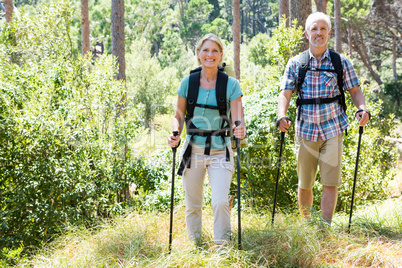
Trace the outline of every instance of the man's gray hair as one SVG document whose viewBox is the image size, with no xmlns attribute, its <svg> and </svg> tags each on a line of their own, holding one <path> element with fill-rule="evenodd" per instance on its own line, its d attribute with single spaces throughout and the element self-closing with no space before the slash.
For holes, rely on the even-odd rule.
<svg viewBox="0 0 402 268">
<path fill-rule="evenodd" d="M 310 25 L 315 21 L 319 20 L 323 20 L 327 22 L 330 31 L 331 29 L 331 21 L 329 16 L 322 12 L 315 12 L 311 14 L 310 14 L 306 20 L 305 26 L 305 30 L 308 31 L 310 30 Z"/>
</svg>

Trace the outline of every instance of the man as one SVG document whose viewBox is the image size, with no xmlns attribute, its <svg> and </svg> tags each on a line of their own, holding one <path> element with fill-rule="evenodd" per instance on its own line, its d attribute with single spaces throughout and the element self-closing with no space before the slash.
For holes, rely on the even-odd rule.
<svg viewBox="0 0 402 268">
<path fill-rule="evenodd" d="M 349 92 L 354 103 L 358 110 L 356 117 L 361 127 L 369 121 L 370 115 L 365 106 L 365 100 L 355 71 L 351 63 L 345 56 L 336 53 L 338 57 L 327 49 L 327 43 L 331 33 L 331 22 L 329 16 L 320 12 L 312 13 L 307 19 L 305 27 L 305 35 L 309 42 L 308 63 L 306 64 L 309 68 L 305 74 L 304 83 L 298 82 L 298 77 L 300 69 L 301 54 L 289 60 L 281 84 L 281 91 L 278 98 L 278 116 L 277 127 L 281 131 L 286 133 L 292 122 L 286 116 L 293 91 L 299 94 L 297 113 L 295 143 L 297 162 L 298 184 L 298 201 L 300 212 L 305 218 L 309 218 L 313 200 L 313 193 L 312 189 L 314 184 L 318 166 L 320 167 L 321 181 L 323 188 L 321 203 L 321 215 L 323 220 L 330 225 L 332 220 L 338 196 L 338 187 L 341 183 L 341 166 L 343 133 L 348 125 L 347 116 L 343 107 L 344 102 L 343 93 L 339 86 L 337 78 L 339 74 L 321 69 L 326 69 L 334 70 L 335 57 L 342 65 L 341 78 L 343 74 L 343 89 Z"/>
</svg>

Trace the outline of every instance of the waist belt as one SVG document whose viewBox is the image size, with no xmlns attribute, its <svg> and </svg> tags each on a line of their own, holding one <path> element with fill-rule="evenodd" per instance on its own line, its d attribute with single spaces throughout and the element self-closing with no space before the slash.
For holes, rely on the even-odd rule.
<svg viewBox="0 0 402 268">
<path fill-rule="evenodd" d="M 298 120 L 300 120 L 301 110 L 301 106 L 304 105 L 321 104 L 325 104 L 332 103 L 338 101 L 339 103 L 342 107 L 345 112 L 346 110 L 346 105 L 345 107 L 343 106 L 342 97 L 341 95 L 338 95 L 332 98 L 324 98 L 306 99 L 302 99 L 299 95 L 296 101 L 296 105 L 298 108 Z M 345 133 L 347 136 L 347 129 L 345 129 Z"/>
<path fill-rule="evenodd" d="M 297 98 L 296 103 L 297 106 L 308 104 L 324 104 L 336 102 L 341 100 L 341 96 L 339 95 L 332 98 L 321 98 L 307 99 Z"/>
<path fill-rule="evenodd" d="M 341 95 L 338 95 L 332 98 L 322 98 L 304 99 L 300 98 L 300 96 L 297 98 L 296 103 L 297 108 L 298 106 L 299 111 L 298 116 L 298 120 L 300 120 L 301 109 L 299 108 L 303 105 L 311 105 L 316 104 L 320 105 L 321 104 L 325 104 L 332 103 L 338 101 L 341 105 Z"/>
<path fill-rule="evenodd" d="M 191 164 L 192 142 L 194 136 L 198 136 L 207 137 L 206 139 L 204 153 L 206 155 L 210 155 L 211 145 L 211 136 L 220 136 L 222 139 L 224 144 L 226 144 L 225 137 L 230 137 L 231 133 L 229 127 L 216 130 L 205 130 L 196 128 L 193 124 L 187 131 L 187 135 L 191 135 L 190 140 L 186 149 L 183 155 L 178 171 L 178 175 L 182 175 L 185 167 L 190 168 Z M 226 145 L 226 161 L 230 162 L 230 155 L 228 147 Z"/>
</svg>

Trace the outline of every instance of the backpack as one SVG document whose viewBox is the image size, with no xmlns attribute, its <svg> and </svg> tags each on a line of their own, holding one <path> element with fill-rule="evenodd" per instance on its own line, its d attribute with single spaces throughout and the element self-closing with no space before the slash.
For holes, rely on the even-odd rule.
<svg viewBox="0 0 402 268">
<path fill-rule="evenodd" d="M 204 155 L 210 155 L 211 145 L 211 136 L 220 136 L 225 144 L 225 137 L 231 137 L 231 121 L 227 115 L 227 103 L 226 105 L 227 97 L 227 85 L 229 76 L 224 71 L 225 64 L 223 67 L 219 68 L 218 73 L 215 90 L 216 92 L 217 106 L 197 103 L 201 70 L 201 66 L 189 72 L 190 73 L 188 91 L 185 120 L 186 123 L 187 135 L 190 135 L 190 141 L 183 155 L 183 157 L 178 170 L 178 175 L 182 175 L 185 167 L 190 168 L 191 164 L 191 154 L 192 150 L 191 141 L 194 136 L 200 136 L 207 137 L 205 144 Z M 222 124 L 220 129 L 214 130 L 208 130 L 198 129 L 192 122 L 195 107 L 199 107 L 204 108 L 218 110 L 219 114 L 222 119 Z M 226 161 L 230 161 L 230 155 L 228 147 L 226 145 Z"/>
<path fill-rule="evenodd" d="M 300 117 L 302 105 L 321 104 L 336 102 L 338 101 L 345 113 L 347 109 L 345 100 L 345 96 L 343 88 L 343 68 L 341 60 L 340 54 L 333 50 L 329 49 L 330 58 L 333 65 L 335 69 L 330 69 L 310 68 L 309 65 L 310 57 L 309 50 L 304 51 L 300 55 L 300 62 L 298 75 L 297 82 L 297 91 L 298 97 L 296 101 L 296 105 L 298 110 L 298 116 L 297 120 L 300 120 Z M 337 74 L 337 82 L 340 94 L 332 98 L 324 98 L 304 99 L 302 95 L 302 90 L 301 90 L 307 71 L 331 72 Z M 344 133 L 347 135 L 347 128 Z"/>
</svg>

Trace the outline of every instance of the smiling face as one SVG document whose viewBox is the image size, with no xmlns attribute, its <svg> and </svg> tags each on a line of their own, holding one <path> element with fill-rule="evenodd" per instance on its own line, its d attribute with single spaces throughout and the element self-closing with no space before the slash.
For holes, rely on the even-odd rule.
<svg viewBox="0 0 402 268">
<path fill-rule="evenodd" d="M 310 47 L 317 48 L 321 48 L 325 47 L 326 48 L 327 43 L 331 33 L 331 31 L 326 21 L 322 19 L 319 19 L 312 22 L 309 27 L 305 32 L 306 37 L 309 41 Z"/>
<path fill-rule="evenodd" d="M 222 60 L 223 54 L 219 46 L 216 42 L 210 40 L 206 40 L 202 45 L 200 49 L 198 50 L 197 51 L 197 57 L 202 66 L 206 68 L 217 68 L 219 64 L 220 64 Z"/>
</svg>

